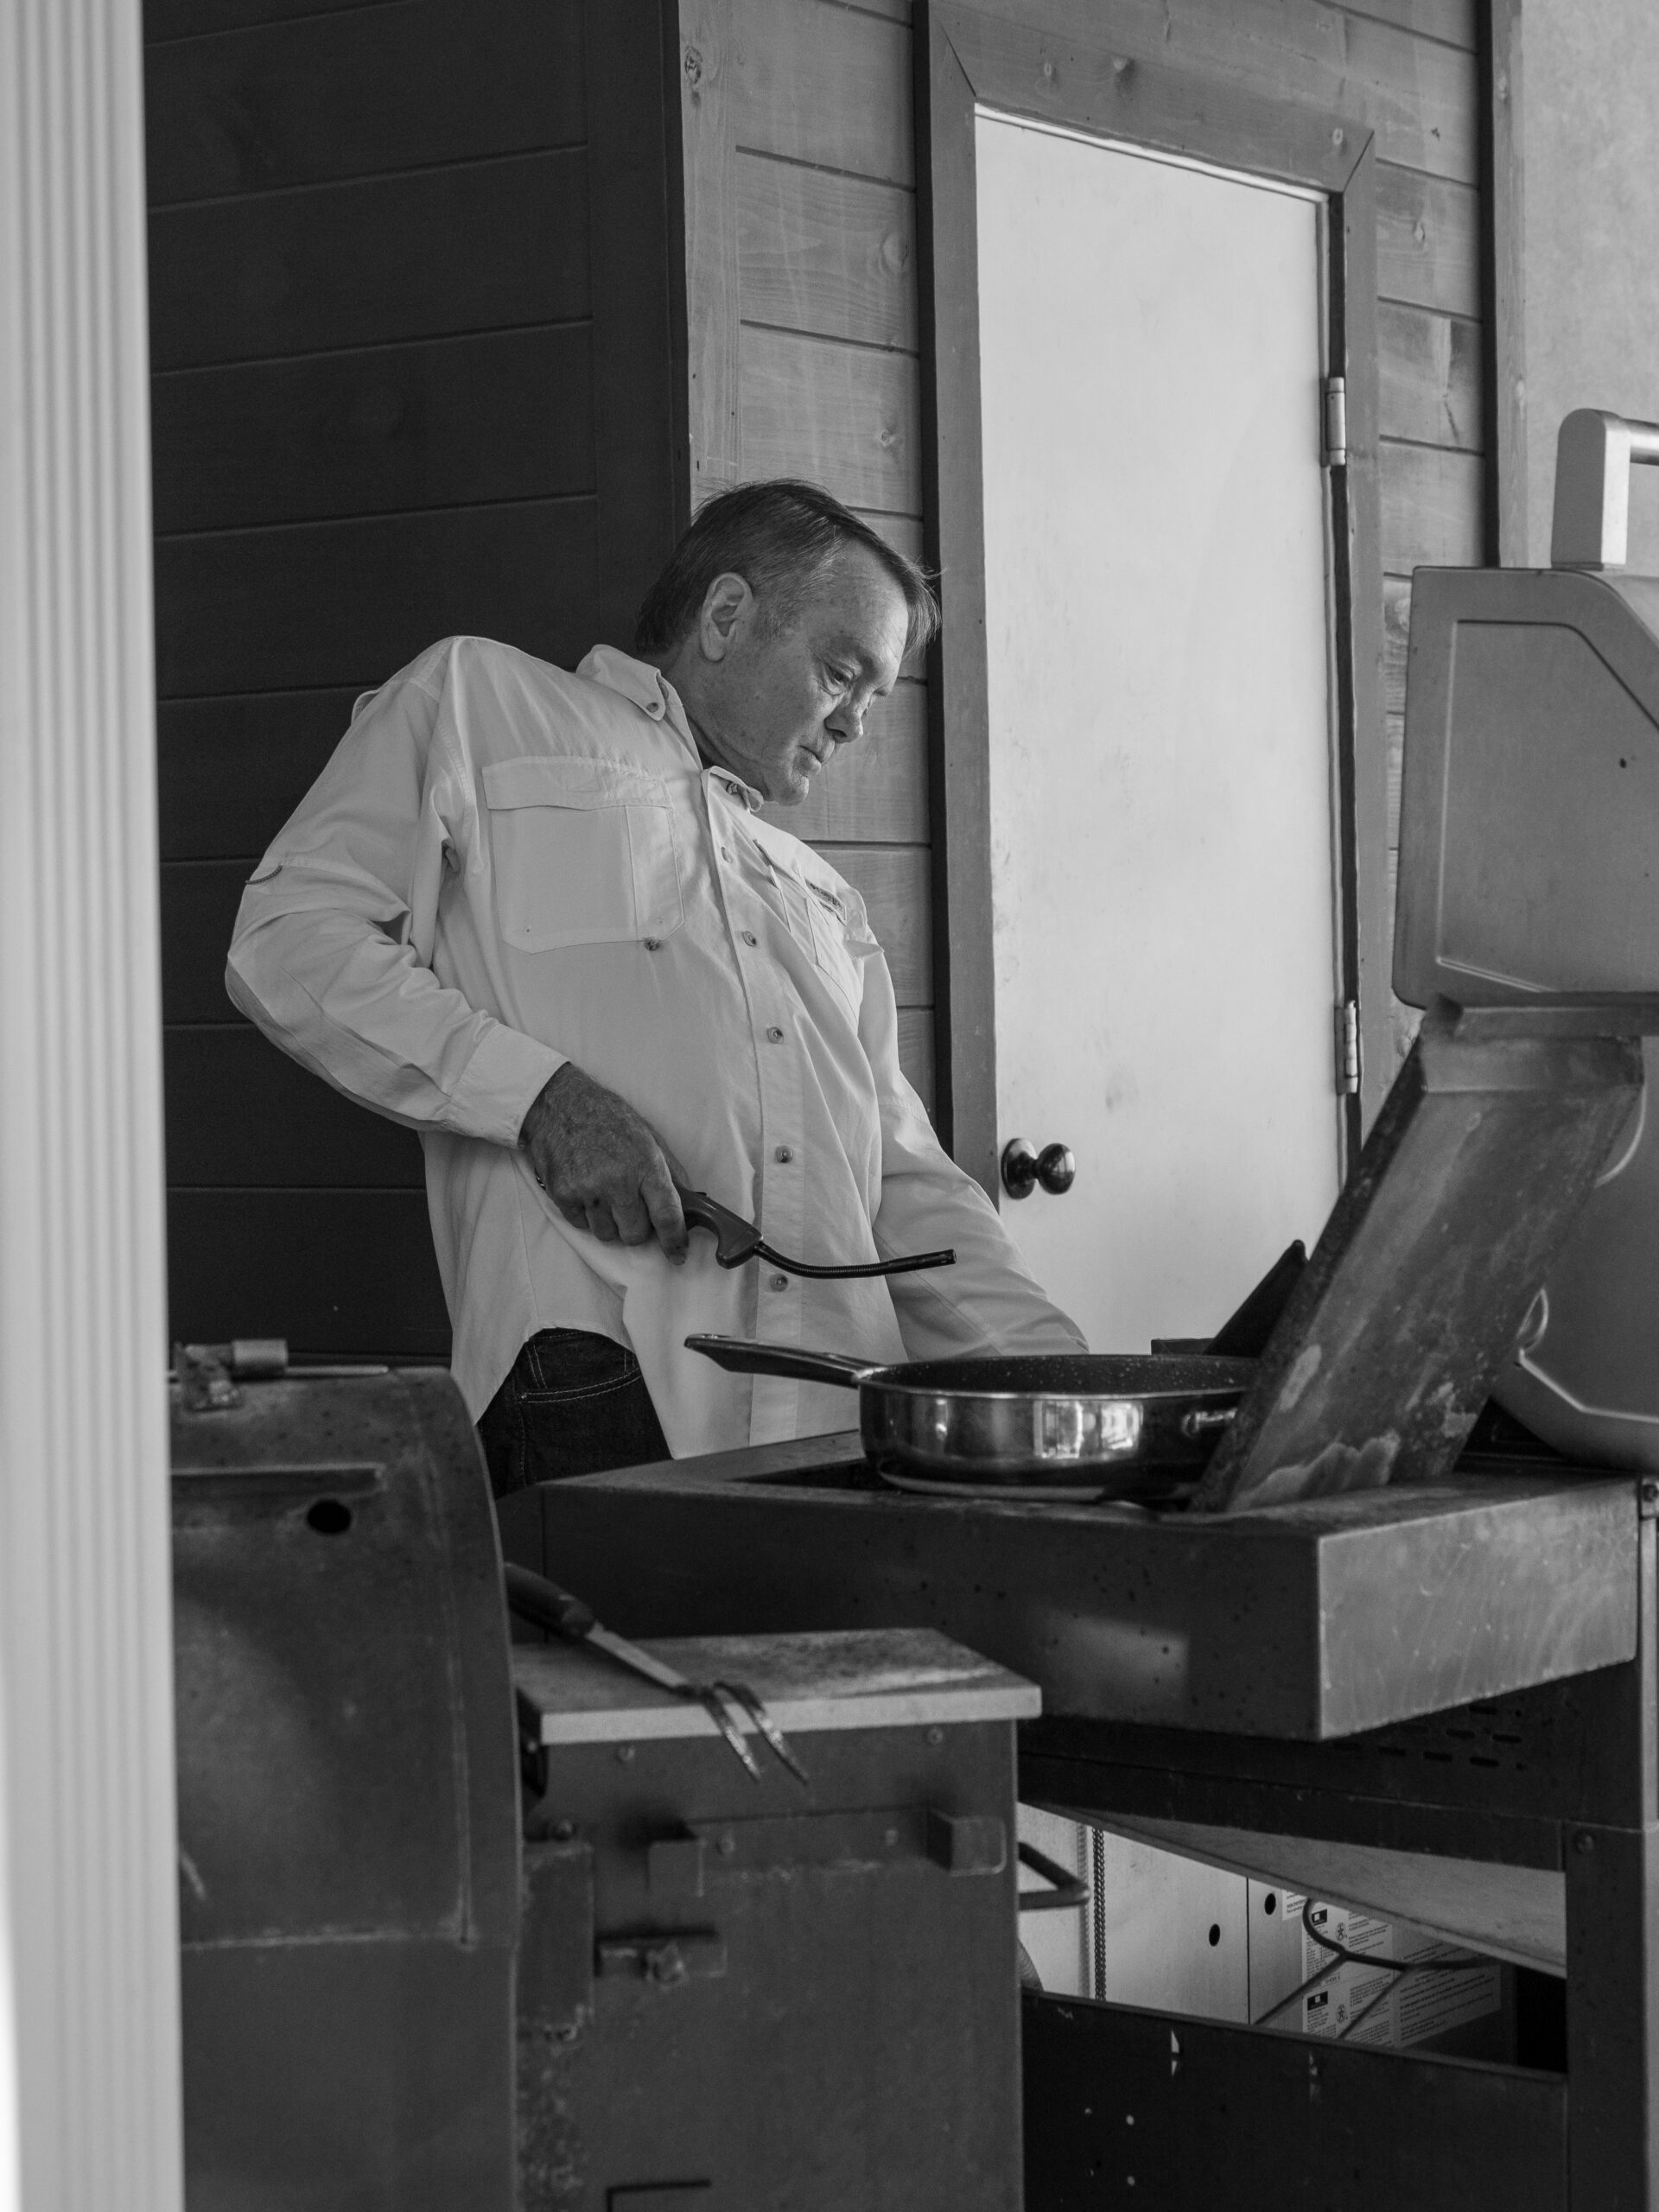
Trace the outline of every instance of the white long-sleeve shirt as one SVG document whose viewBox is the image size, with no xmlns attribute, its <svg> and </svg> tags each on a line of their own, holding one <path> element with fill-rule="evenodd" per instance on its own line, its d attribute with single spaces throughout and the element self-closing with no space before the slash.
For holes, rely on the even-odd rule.
<svg viewBox="0 0 1659 2212">
<path fill-rule="evenodd" d="M 226 982 L 232 998 L 275 1043 L 346 1094 L 421 1132 L 435 1250 L 454 1328 L 453 1370 L 476 1416 L 532 1333 L 554 1325 L 594 1331 L 632 1348 L 676 1455 L 846 1428 L 856 1402 L 830 1386 L 729 1375 L 683 1345 L 694 1330 L 753 1337 L 886 1360 L 993 1350 L 1075 1350 L 1082 1338 L 1026 1272 L 986 1197 L 944 1154 L 899 1065 L 894 989 L 858 893 L 808 846 L 758 817 L 759 797 L 723 769 L 703 767 L 676 691 L 653 666 L 598 647 L 574 676 L 497 643 L 466 637 L 437 644 L 358 707 L 350 731 L 251 878 L 239 910 Z M 754 1263 L 720 1271 L 711 1236 L 694 1230 L 686 1265 L 672 1268 L 658 1245 L 606 1244 L 569 1225 L 538 1185 L 516 1140 L 529 1104 L 567 1058 L 640 1111 L 700 1188 L 760 1225 L 775 1248 L 808 1262 L 860 1262 L 950 1243 L 955 1267 L 891 1280 L 813 1282 Z"/>
</svg>

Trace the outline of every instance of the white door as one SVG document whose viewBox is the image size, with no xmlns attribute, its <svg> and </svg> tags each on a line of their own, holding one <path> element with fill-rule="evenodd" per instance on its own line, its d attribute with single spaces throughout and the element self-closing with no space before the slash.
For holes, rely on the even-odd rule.
<svg viewBox="0 0 1659 2212">
<path fill-rule="evenodd" d="M 1217 1326 L 1294 1236 L 1316 1236 L 1338 1189 L 1340 1128 L 1334 1056 L 1338 960 L 1325 497 L 1319 454 L 1323 208 L 1310 195 L 982 114 L 976 124 L 998 1135 L 1072 1147 L 1077 1178 L 1068 1196 L 1003 1202 L 1004 1217 L 1037 1275 L 1099 1351 L 1142 1351 L 1152 1335 L 1203 1336 Z"/>
</svg>

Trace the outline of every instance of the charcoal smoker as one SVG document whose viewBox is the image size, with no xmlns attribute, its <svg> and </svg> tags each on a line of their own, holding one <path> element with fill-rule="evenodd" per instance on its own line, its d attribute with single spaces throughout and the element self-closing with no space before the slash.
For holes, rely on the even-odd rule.
<svg viewBox="0 0 1659 2212">
<path fill-rule="evenodd" d="M 859 2206 L 861 2212 L 1017 2212 L 1020 2191 L 1013 1724 L 1039 1709 L 1032 1686 L 932 1632 L 872 1631 L 653 1645 L 624 1667 L 579 1605 L 512 1577 L 515 1605 L 564 1626 L 562 1640 L 511 1643 L 486 1474 L 461 1395 L 447 1374 L 380 1367 L 287 1371 L 283 1345 L 180 1347 L 173 1406 L 173 1495 L 186 2170 L 190 2212 L 749 2212 L 760 2205 Z M 1077 1888 L 1052 1866 L 1053 1903 Z"/>
<path fill-rule="evenodd" d="M 1642 1425 L 1659 1414 L 1659 1193 L 1642 1073 L 1659 1012 L 1659 585 L 1622 573 L 1630 464 L 1659 457 L 1659 429 L 1585 410 L 1562 427 L 1551 569 L 1420 572 L 1414 578 L 1395 985 L 1424 1015 L 1419 1036 L 1195 1497 L 1183 1510 L 903 1494 L 884 1486 L 855 1433 L 552 1484 L 515 1502 L 503 1525 L 509 1548 L 531 1565 L 548 1557 L 636 1634 L 899 1625 L 935 1627 L 1040 1685 L 1045 1714 L 1021 1728 L 1020 1796 L 1032 1802 L 1425 1923 L 1450 1936 L 1566 1978 L 1567 2075 L 1376 2051 L 1032 1996 L 1024 2019 L 1029 2205 L 1090 2204 L 1134 2176 L 1137 2203 L 1594 2209 L 1659 2206 L 1659 1630 L 1654 1537 L 1659 1497 Z M 1493 1384 L 1557 1448 L 1467 1448 Z"/>
</svg>

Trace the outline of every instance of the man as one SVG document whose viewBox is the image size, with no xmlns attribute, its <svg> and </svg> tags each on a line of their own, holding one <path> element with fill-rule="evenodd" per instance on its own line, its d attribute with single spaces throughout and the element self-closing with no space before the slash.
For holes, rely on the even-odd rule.
<svg viewBox="0 0 1659 2212">
<path fill-rule="evenodd" d="M 683 1346 L 693 1330 L 795 1342 L 882 1360 L 976 1351 L 1076 1350 L 1082 1339 L 1026 1273 L 983 1193 L 946 1158 L 898 1063 L 894 990 L 857 893 L 807 846 L 758 817 L 762 800 L 798 804 L 934 627 L 938 611 L 919 570 L 816 486 L 783 481 L 746 486 L 703 507 L 640 611 L 635 658 L 598 646 L 572 675 L 481 639 L 448 639 L 361 702 L 340 747 L 249 880 L 229 957 L 228 991 L 271 1039 L 346 1094 L 422 1132 L 436 1252 L 454 1325 L 454 1372 L 480 1427 L 498 1495 L 533 1479 L 846 1427 L 851 1402 L 825 1385 L 730 1376 Z M 773 1246 L 806 1262 L 859 1262 L 953 1243 L 955 1268 L 886 1280 L 808 1282 L 758 1266 L 720 1271 L 708 1236 L 688 1236 L 675 1181 L 759 1221 Z"/>
</svg>

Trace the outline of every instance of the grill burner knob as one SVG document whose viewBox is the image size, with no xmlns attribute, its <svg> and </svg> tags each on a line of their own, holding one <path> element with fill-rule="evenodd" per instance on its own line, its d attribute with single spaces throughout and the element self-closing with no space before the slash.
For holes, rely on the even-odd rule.
<svg viewBox="0 0 1659 2212">
<path fill-rule="evenodd" d="M 1058 1197 L 1071 1189 L 1076 1176 L 1075 1159 L 1071 1150 L 1061 1142 L 1050 1143 L 1039 1154 L 1025 1139 L 1017 1137 L 1007 1142 L 1001 1154 L 1001 1176 L 1003 1187 L 1010 1198 L 1018 1200 L 1028 1197 L 1034 1185 L 1039 1184 L 1046 1192 Z"/>
</svg>

